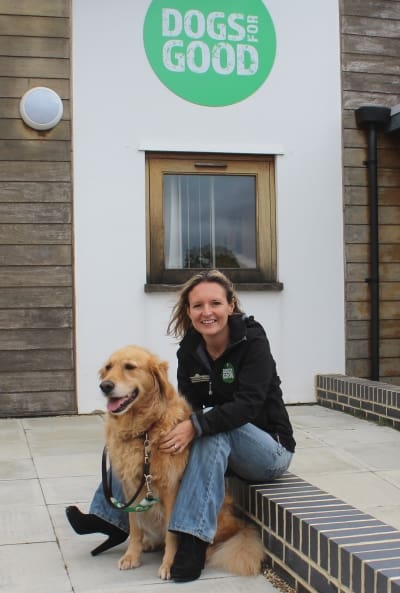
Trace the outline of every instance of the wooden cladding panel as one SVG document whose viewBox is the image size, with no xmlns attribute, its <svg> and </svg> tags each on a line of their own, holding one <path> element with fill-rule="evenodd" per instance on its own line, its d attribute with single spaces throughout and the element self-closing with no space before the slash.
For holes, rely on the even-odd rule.
<svg viewBox="0 0 400 593">
<path fill-rule="evenodd" d="M 73 386 L 73 373 L 70 371 L 42 371 L 24 372 L 19 374 L 2 372 L 2 381 L 0 385 L 0 396 L 5 393 L 9 393 L 22 392 L 26 393 L 39 392 L 43 391 L 43 385 L 46 385 L 48 391 L 58 391 L 61 384 L 65 390 L 72 390 Z"/>
<path fill-rule="evenodd" d="M 355 55 L 352 59 L 351 54 L 361 54 L 366 56 L 367 61 L 371 55 L 371 59 L 376 59 L 380 56 L 383 56 L 389 59 L 389 65 L 391 62 L 390 58 L 396 59 L 400 54 L 400 38 L 394 38 L 388 39 L 377 37 L 369 37 L 361 35 L 344 35 L 343 38 L 342 45 L 344 53 L 344 58 L 348 64 L 347 60 L 355 59 Z M 387 67 L 385 63 L 385 68 Z"/>
<path fill-rule="evenodd" d="M 53 181 L 57 182 L 64 181 L 70 181 L 71 177 L 70 162 L 31 162 L 20 160 L 18 161 L 0 161 L 0 181 L 44 181 Z"/>
<path fill-rule="evenodd" d="M 1 7 L 0 10 L 0 36 L 5 36 L 16 37 L 20 36 L 29 37 L 54 38 L 62 38 L 69 39 L 70 35 L 70 25 L 69 18 L 32 16 L 19 15 L 9 15 L 1 14 Z M 36 0 L 30 4 L 40 4 L 40 0 Z"/>
<path fill-rule="evenodd" d="M 399 94 L 395 93 L 389 94 L 390 93 L 383 94 L 379 97 L 377 97 L 378 93 L 368 92 L 362 92 L 358 90 L 350 91 L 352 90 L 343 90 L 342 95 L 342 104 L 345 109 L 354 110 L 363 105 L 381 105 L 390 106 L 390 107 L 399 103 Z"/>
<path fill-rule="evenodd" d="M 21 119 L 0 119 L 0 137 L 4 140 L 16 140 L 20 139 L 22 134 L 27 140 L 37 140 L 37 132 L 25 126 Z M 71 140 L 70 122 L 63 119 L 56 127 L 51 130 L 46 131 L 45 135 L 47 143 L 51 140 L 62 140 L 67 141 Z M 43 86 L 49 86 L 47 81 Z M 21 150 L 20 157 L 24 155 Z"/>
<path fill-rule="evenodd" d="M 0 287 L 7 287 L 50 286 L 72 286 L 72 272 L 70 266 L 53 266 L 47 265 L 45 266 L 19 266 L 0 267 Z M 0 315 L 1 318 L 1 310 Z"/>
<path fill-rule="evenodd" d="M 346 129 L 344 129 L 344 140 L 345 150 L 349 148 L 362 148 L 366 151 L 365 138 L 365 130 L 357 128 L 355 129 L 350 126 Z M 380 151 L 390 149 L 396 153 L 398 149 L 398 137 L 394 135 L 386 134 L 382 134 L 380 137 Z M 382 157 L 379 164 L 382 169 Z"/>
<path fill-rule="evenodd" d="M 345 186 L 344 203 L 347 204 L 369 204 L 368 189 L 369 188 L 360 186 Z M 389 188 L 380 186 L 379 191 L 379 202 L 380 206 L 391 205 L 399 205 L 399 188 Z"/>
<path fill-rule="evenodd" d="M 370 37 L 391 38 L 398 38 L 399 30 L 399 24 L 397 18 L 393 20 L 383 17 L 375 18 L 344 15 L 342 22 L 342 30 L 343 34 L 354 35 L 361 35 Z M 346 5 L 348 1 L 344 0 L 343 4 Z M 380 1 L 376 7 L 379 10 Z M 396 2 L 391 3 L 396 5 Z"/>
<path fill-rule="evenodd" d="M 22 183 L 17 181 L 15 182 L 0 182 L 0 203 L 23 203 L 25 204 L 42 202 L 47 204 L 52 203 L 66 202 L 71 204 L 71 183 L 58 182 L 46 183 L 48 182 L 36 183 L 26 182 Z"/>
<path fill-rule="evenodd" d="M 71 224 L 71 204 L 67 203 L 24 203 L 23 209 L 19 203 L 12 204 L 0 202 L 0 219 L 3 224 L 15 223 L 24 224 L 26 223 Z"/>
<path fill-rule="evenodd" d="M 345 230 L 345 238 L 348 243 L 369 243 L 369 225 L 353 225 L 347 224 Z M 400 230 L 398 224 L 385 225 L 381 224 L 379 227 L 379 239 L 380 243 L 400 243 Z"/>
<path fill-rule="evenodd" d="M 342 65 L 343 99 L 344 224 L 346 267 L 346 328 L 347 374 L 368 378 L 370 371 L 370 290 L 367 280 L 370 274 L 370 245 L 368 172 L 365 163 L 367 156 L 367 132 L 357 128 L 354 111 L 360 106 L 370 104 L 391 107 L 400 103 L 400 76 L 398 62 L 400 51 L 400 2 L 365 0 L 341 0 Z M 378 132 L 378 174 L 380 285 L 380 370 L 382 380 L 400 384 L 400 137 Z"/>
<path fill-rule="evenodd" d="M 364 16 L 370 18 L 378 18 L 380 22 L 383 19 L 387 19 L 400 20 L 400 4 L 397 0 L 393 1 L 389 0 L 380 0 L 378 4 L 375 0 L 346 0 L 342 5 L 342 14 L 345 16 Z"/>
<path fill-rule="evenodd" d="M 385 242 L 385 228 L 389 225 L 400 225 L 400 200 L 398 206 L 386 206 L 381 208 L 380 215 L 380 224 L 382 228 L 382 242 Z M 356 205 L 354 206 L 347 206 L 345 209 L 345 224 L 369 224 L 369 210 L 366 205 L 360 206 Z"/>
<path fill-rule="evenodd" d="M 367 260 L 369 256 L 369 244 L 346 244 L 346 261 L 350 263 L 363 262 Z M 380 245 L 380 262 L 400 262 L 400 245 Z"/>
<path fill-rule="evenodd" d="M 26 161 L 69 161 L 70 157 L 70 148 L 68 142 L 61 141 L 35 140 L 28 139 L 23 141 L 17 140 L 0 140 L 0 158 L 3 162 L 19 160 L 22 156 Z"/>
<path fill-rule="evenodd" d="M 346 281 L 365 281 L 365 279 L 369 277 L 369 271 L 370 267 L 369 262 L 365 263 L 347 263 L 346 270 Z M 380 275 L 380 282 L 398 282 L 400 277 L 400 263 L 381 263 L 379 271 Z"/>
<path fill-rule="evenodd" d="M 346 297 L 348 302 L 353 301 L 369 301 L 370 299 L 368 283 L 364 281 L 365 282 L 348 282 L 346 288 Z M 400 282 L 381 282 L 379 287 L 380 291 L 380 298 L 382 303 L 389 300 L 397 301 L 400 300 Z"/>
<path fill-rule="evenodd" d="M 42 224 L 0 224 L 0 244 L 10 244 L 10 243 L 27 245 L 28 244 L 71 244 L 71 225 L 53 224 L 46 225 Z"/>
<path fill-rule="evenodd" d="M 73 370 L 74 364 L 71 349 L 58 349 L 49 349 L 43 350 L 37 349 L 15 350 L 7 350 L 3 351 L 0 360 L 0 372 L 17 372 L 51 370 L 55 368 L 59 370 Z"/>
<path fill-rule="evenodd" d="M 16 417 L 70 414 L 74 414 L 76 411 L 75 390 L 67 391 L 55 391 L 50 391 L 34 392 L 30 391 L 24 392 L 14 392 L 0 394 L 1 417 Z"/>
<path fill-rule="evenodd" d="M 370 358 L 370 343 L 368 339 L 363 340 L 356 340 L 351 342 L 348 353 L 350 358 L 359 359 L 366 358 Z M 383 358 L 400 358 L 400 339 L 393 339 L 389 340 L 380 340 L 380 353 Z"/>
<path fill-rule="evenodd" d="M 26 245 L 0 245 L 0 266 L 39 266 L 46 265 L 50 266 L 59 265 L 72 266 L 72 260 L 71 245 L 30 245 L 28 249 Z"/>
<path fill-rule="evenodd" d="M 384 92 L 390 95 L 395 95 L 399 87 L 400 77 L 395 75 L 394 73 L 384 74 L 368 74 L 364 72 L 357 73 L 351 72 L 344 72 L 342 76 L 342 81 L 343 89 L 351 91 L 347 96 L 349 100 L 355 91 L 363 93 L 380 92 Z"/>
<path fill-rule="evenodd" d="M 69 61 L 55 58 L 42 58 L 8 57 L 0 57 L 0 70 L 5 76 L 10 77 L 16 76 L 36 78 L 42 76 L 44 71 L 47 78 L 68 78 L 69 74 Z M 31 86 L 37 86 L 36 84 Z"/>
<path fill-rule="evenodd" d="M 376 55 L 366 55 L 359 53 L 354 54 L 350 53 L 344 55 L 342 66 L 344 88 L 350 90 L 361 90 L 363 91 L 374 90 L 365 85 L 363 81 L 368 81 L 373 84 L 382 83 L 385 87 L 378 90 L 379 93 L 386 92 L 393 92 L 393 85 L 391 81 L 396 81 L 399 75 L 398 62 L 396 56 Z M 357 89 L 358 85 L 361 85 L 362 89 Z M 389 91 L 385 88 L 386 83 L 388 87 Z M 385 40 L 381 40 L 382 45 Z"/>
<path fill-rule="evenodd" d="M 73 328 L 73 318 L 71 310 L 64 308 L 50 308 L 42 309 L 9 309 L 0 311 L 0 330 L 19 329 L 36 329 Z"/>
<path fill-rule="evenodd" d="M 44 346 L 49 350 L 66 350 L 72 346 L 72 333 L 70 329 L 36 329 L 28 330 L 24 329 L 19 331 L 5 330 L 0 330 L 0 346 L 4 351 L 11 350 L 20 350 L 24 351 L 33 350 L 43 350 Z M 55 373 L 57 369 L 52 369 Z"/>
<path fill-rule="evenodd" d="M 348 320 L 367 320 L 370 316 L 370 305 L 369 301 L 356 301 L 354 302 L 348 301 L 346 305 L 346 316 Z M 380 318 L 389 320 L 396 319 L 400 319 L 400 303 L 397 301 L 380 302 Z"/>
<path fill-rule="evenodd" d="M 348 320 L 347 326 L 348 338 L 352 340 L 361 340 L 369 337 L 369 321 L 361 320 Z M 400 332 L 400 319 L 395 320 L 382 320 L 380 326 L 381 339 L 398 339 Z"/>
<path fill-rule="evenodd" d="M 354 147 L 344 148 L 343 155 L 343 162 L 345 167 L 364 167 L 364 164 L 367 159 L 367 149 L 365 146 L 365 132 L 364 134 L 364 147 L 362 148 Z M 398 169 L 398 147 L 393 149 L 381 147 L 379 151 L 379 171 L 390 169 Z"/>
<path fill-rule="evenodd" d="M 69 59 L 69 40 L 64 38 L 52 38 L 16 36 L 12 37 L 8 35 L 0 35 L 0 55 L 4 57 L 6 56 L 19 57 L 48 57 Z"/>
<path fill-rule="evenodd" d="M 3 98 L 8 97 L 20 98 L 23 94 L 33 86 L 33 81 L 28 77 L 21 77 L 17 79 L 10 77 L 2 77 L 1 84 L 1 95 Z M 56 79 L 54 78 L 50 79 L 46 76 L 46 72 L 42 72 L 41 77 L 34 79 L 34 86 L 51 86 L 51 88 L 59 94 L 62 99 L 66 99 L 70 98 L 70 94 L 69 79 Z"/>
<path fill-rule="evenodd" d="M 0 308 L 9 309 L 15 309 L 22 308 L 27 309 L 39 307 L 47 308 L 62 307 L 66 307 L 71 308 L 73 304 L 73 296 L 71 287 L 35 287 L 19 288 L 0 288 Z"/>
<path fill-rule="evenodd" d="M 70 86 L 70 3 L 63 0 L 0 0 L 0 68 L 2 79 L 0 92 L 0 416 L 13 416 L 76 413 L 74 352 L 72 225 Z M 20 97 L 33 86 L 49 86 L 62 97 L 64 109 L 62 121 L 52 130 L 39 132 L 26 126 L 19 116 Z"/>
<path fill-rule="evenodd" d="M 17 2 L 14 0 L 1 0 L 0 14 L 7 14 L 20 16 L 23 15 L 53 17 L 62 17 L 69 18 L 69 3 L 65 0 L 18 0 Z"/>
</svg>

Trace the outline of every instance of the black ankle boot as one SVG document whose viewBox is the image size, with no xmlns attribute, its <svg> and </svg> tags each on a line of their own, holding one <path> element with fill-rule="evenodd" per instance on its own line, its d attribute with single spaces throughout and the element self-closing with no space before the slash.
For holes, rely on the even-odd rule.
<svg viewBox="0 0 400 593">
<path fill-rule="evenodd" d="M 81 534 L 102 533 L 109 536 L 107 540 L 91 551 L 91 555 L 95 556 L 106 550 L 115 546 L 127 540 L 128 534 L 124 531 L 93 514 L 84 514 L 75 506 L 68 506 L 65 511 L 68 521 L 76 533 Z"/>
<path fill-rule="evenodd" d="M 201 572 L 204 567 L 207 547 L 208 547 L 208 543 L 190 534 L 183 533 L 179 533 L 178 537 L 179 537 L 178 549 L 171 567 L 171 578 L 177 582 L 185 582 L 195 580 L 200 576 Z"/>
</svg>

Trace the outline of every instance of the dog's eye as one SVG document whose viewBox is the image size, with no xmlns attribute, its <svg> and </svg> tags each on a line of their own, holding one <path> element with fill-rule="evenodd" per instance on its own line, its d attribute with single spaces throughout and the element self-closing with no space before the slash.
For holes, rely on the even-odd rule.
<svg viewBox="0 0 400 593">
<path fill-rule="evenodd" d="M 109 371 L 112 367 L 111 363 L 108 364 L 104 366 L 106 367 L 104 367 L 106 371 Z"/>
<path fill-rule="evenodd" d="M 137 367 L 131 363 L 126 363 L 125 366 L 125 370 L 133 370 Z"/>
</svg>

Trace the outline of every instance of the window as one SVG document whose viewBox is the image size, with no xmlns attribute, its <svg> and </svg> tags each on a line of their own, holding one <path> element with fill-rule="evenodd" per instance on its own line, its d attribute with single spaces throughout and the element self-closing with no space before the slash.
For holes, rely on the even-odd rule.
<svg viewBox="0 0 400 593">
<path fill-rule="evenodd" d="M 157 285 L 172 285 L 181 284 L 197 271 L 209 268 L 217 268 L 226 273 L 235 284 L 244 289 L 249 283 L 254 287 L 257 283 L 262 288 L 282 288 L 276 280 L 276 241 L 275 220 L 274 157 L 202 154 L 161 153 L 146 153 L 148 209 L 148 233 L 147 290 L 157 290 Z"/>
</svg>

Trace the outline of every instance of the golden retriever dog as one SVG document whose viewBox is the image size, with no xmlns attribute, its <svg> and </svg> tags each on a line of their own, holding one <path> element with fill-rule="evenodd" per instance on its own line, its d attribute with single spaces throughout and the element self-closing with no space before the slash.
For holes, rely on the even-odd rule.
<svg viewBox="0 0 400 593">
<path fill-rule="evenodd" d="M 107 410 L 105 426 L 106 444 L 114 474 L 120 479 L 126 502 L 135 494 L 143 481 L 145 440 L 150 463 L 151 487 L 152 494 L 160 500 L 145 512 L 129 512 L 130 535 L 128 548 L 118 563 L 121 570 L 140 567 L 142 551 L 155 550 L 165 545 L 159 576 L 163 579 L 170 579 L 170 570 L 177 548 L 177 538 L 167 528 L 182 475 L 188 459 L 189 450 L 172 455 L 158 451 L 159 440 L 177 424 L 190 416 L 191 410 L 189 405 L 168 380 L 168 364 L 150 352 L 137 346 L 128 346 L 113 353 L 100 371 L 101 382 L 100 387 L 107 398 Z M 218 518 L 218 529 L 213 544 L 208 547 L 207 556 L 208 564 L 239 575 L 257 575 L 265 553 L 256 529 L 234 514 L 233 500 L 227 496 Z M 145 483 L 132 505 L 142 502 L 146 494 Z"/>
</svg>

